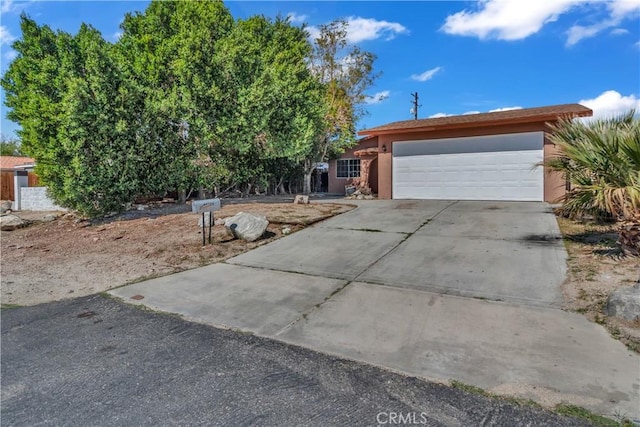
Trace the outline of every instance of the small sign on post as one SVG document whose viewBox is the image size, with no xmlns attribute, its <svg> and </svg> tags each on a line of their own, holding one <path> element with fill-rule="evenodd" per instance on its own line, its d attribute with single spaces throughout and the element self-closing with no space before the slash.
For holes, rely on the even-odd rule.
<svg viewBox="0 0 640 427">
<path fill-rule="evenodd" d="M 205 239 L 205 213 L 209 211 L 209 227 L 208 240 L 210 245 L 212 243 L 211 238 L 211 231 L 214 220 L 213 212 L 220 209 L 220 200 L 216 198 L 217 199 L 210 199 L 198 200 L 192 201 L 192 212 L 198 213 L 202 213 L 202 233 L 203 247 L 206 244 Z"/>
</svg>

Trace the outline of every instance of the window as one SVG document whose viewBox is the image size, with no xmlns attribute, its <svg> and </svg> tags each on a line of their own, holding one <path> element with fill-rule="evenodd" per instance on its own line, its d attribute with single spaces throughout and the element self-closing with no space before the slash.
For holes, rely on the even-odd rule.
<svg viewBox="0 0 640 427">
<path fill-rule="evenodd" d="M 346 159 L 342 160 L 337 160 L 337 178 L 351 178 L 360 177 L 360 159 Z"/>
</svg>

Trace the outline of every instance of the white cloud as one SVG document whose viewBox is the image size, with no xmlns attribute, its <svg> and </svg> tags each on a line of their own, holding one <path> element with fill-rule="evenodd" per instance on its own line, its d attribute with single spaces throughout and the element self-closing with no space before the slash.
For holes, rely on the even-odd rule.
<svg viewBox="0 0 640 427">
<path fill-rule="evenodd" d="M 624 35 L 629 33 L 629 30 L 622 28 L 614 28 L 610 33 L 610 34 L 615 35 Z"/>
<path fill-rule="evenodd" d="M 435 118 L 448 117 L 453 115 L 451 114 L 450 114 L 439 112 L 440 113 L 436 113 L 428 117 L 429 118 Z"/>
<path fill-rule="evenodd" d="M 411 75 L 411 79 L 418 81 L 423 82 L 430 80 L 434 75 L 442 69 L 443 68 L 438 66 L 432 69 L 426 71 L 420 74 L 415 74 Z"/>
<path fill-rule="evenodd" d="M 489 111 L 490 112 L 495 112 L 522 109 L 523 107 L 518 106 L 514 106 L 512 107 L 506 107 L 494 109 Z M 439 112 L 428 117 L 431 118 L 447 117 L 452 116 L 456 114 L 451 114 Z M 462 113 L 462 115 L 470 115 L 483 113 L 481 111 L 473 110 Z"/>
<path fill-rule="evenodd" d="M 396 35 L 408 33 L 408 29 L 399 23 L 384 21 L 380 21 L 370 18 L 350 17 L 346 20 L 348 25 L 347 30 L 347 39 L 349 43 L 358 43 L 362 41 L 373 40 L 383 37 L 387 40 L 393 39 Z"/>
<path fill-rule="evenodd" d="M 294 12 L 290 12 L 287 16 L 290 22 L 295 24 L 296 23 L 302 23 L 306 21 L 308 17 L 307 15 L 298 15 L 298 14 Z"/>
<path fill-rule="evenodd" d="M 407 28 L 398 23 L 385 21 L 380 21 L 370 18 L 350 17 L 346 19 L 347 25 L 347 34 L 346 38 L 348 43 L 353 44 L 364 41 L 375 40 L 384 37 L 384 40 L 390 40 L 399 34 L 406 34 L 409 32 Z M 319 36 L 320 32 L 319 28 L 309 25 L 306 29 L 310 35 L 309 39 L 314 40 Z"/>
<path fill-rule="evenodd" d="M 622 19 L 632 14 L 640 11 L 640 3 L 636 0 L 616 0 L 607 2 L 607 6 L 610 12 L 613 19 Z"/>
<path fill-rule="evenodd" d="M 306 26 L 305 29 L 309 35 L 309 40 L 312 42 L 316 40 L 320 35 L 320 30 L 318 27 L 312 26 Z"/>
<path fill-rule="evenodd" d="M 26 8 L 35 2 L 37 0 L 22 1 L 15 3 L 11 0 L 1 0 L 1 5 L 0 10 L 2 14 L 9 13 L 19 13 Z"/>
<path fill-rule="evenodd" d="M 502 0 L 484 0 L 478 2 L 476 8 L 472 10 L 464 10 L 448 16 L 440 29 L 448 34 L 478 37 L 479 39 L 518 40 L 526 38 L 540 31 L 545 24 L 556 21 L 559 16 L 573 10 L 581 10 L 586 18 L 593 21 L 593 17 L 600 15 L 600 19 L 588 25 L 573 25 L 567 32 L 567 46 L 573 45 L 586 38 L 592 37 L 606 29 L 617 26 L 624 20 L 637 14 L 640 10 L 640 2 L 636 0 L 613 0 L 605 2 L 592 0 L 564 0 L 542 1 Z"/>
<path fill-rule="evenodd" d="M 604 30 L 618 25 L 627 18 L 637 15 L 640 10 L 640 3 L 636 0 L 615 0 L 604 3 L 607 8 L 608 17 L 588 26 L 575 25 L 568 30 L 567 46 L 571 46 L 586 38 L 592 37 Z M 596 6 L 602 5 L 603 3 L 597 4 L 596 2 Z"/>
<path fill-rule="evenodd" d="M 638 41 L 634 44 L 634 47 L 640 49 L 640 40 Z"/>
<path fill-rule="evenodd" d="M 520 106 L 514 106 L 512 107 L 505 107 L 489 110 L 489 112 L 497 112 L 514 110 L 518 110 L 524 108 Z"/>
<path fill-rule="evenodd" d="M 636 111 L 640 111 L 640 100 L 633 94 L 625 96 L 614 90 L 609 90 L 604 92 L 595 98 L 580 100 L 579 103 L 593 110 L 593 118 L 603 118 L 615 116 L 624 113 L 631 109 L 635 109 Z"/>
<path fill-rule="evenodd" d="M 0 26 L 0 46 L 5 45 L 9 45 L 17 38 L 11 34 L 10 33 L 7 27 L 3 26 Z"/>
<path fill-rule="evenodd" d="M 478 3 L 478 10 L 474 11 L 464 10 L 447 17 L 441 29 L 449 34 L 477 37 L 481 39 L 516 40 L 525 38 L 537 32 L 547 23 L 555 21 L 559 15 L 566 12 L 583 1 L 579 0 L 529 1 L 515 0 L 486 0 Z"/>
<path fill-rule="evenodd" d="M 567 37 L 566 46 L 572 46 L 585 38 L 589 38 L 594 36 L 601 31 L 609 27 L 608 23 L 600 23 L 595 25 L 587 26 L 582 26 L 578 25 L 572 26 L 567 33 Z"/>
<path fill-rule="evenodd" d="M 368 96 L 365 101 L 365 103 L 370 105 L 377 104 L 381 103 L 384 100 L 388 98 L 390 94 L 390 90 L 386 90 L 384 91 L 378 92 L 372 96 Z"/>
<path fill-rule="evenodd" d="M 118 31 L 113 34 L 113 38 L 116 40 L 119 40 L 123 34 L 123 32 L 122 31 Z"/>
<path fill-rule="evenodd" d="M 3 0 L 2 3 L 0 10 L 3 13 L 7 13 L 11 11 L 12 10 L 13 4 L 12 0 Z"/>
</svg>

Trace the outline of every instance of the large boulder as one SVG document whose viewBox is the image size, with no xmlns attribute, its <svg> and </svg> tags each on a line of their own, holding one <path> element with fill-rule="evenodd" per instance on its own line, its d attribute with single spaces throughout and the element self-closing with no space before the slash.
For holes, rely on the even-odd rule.
<svg viewBox="0 0 640 427">
<path fill-rule="evenodd" d="M 7 215 L 0 216 L 0 230 L 5 231 L 11 231 L 25 226 L 26 222 L 24 221 L 16 215 L 9 214 Z"/>
<path fill-rule="evenodd" d="M 240 212 L 233 216 L 225 219 L 225 228 L 237 238 L 250 242 L 257 240 L 263 235 L 266 230 L 269 223 L 265 216 L 248 213 Z"/>
<path fill-rule="evenodd" d="M 616 316 L 630 321 L 634 321 L 640 318 L 640 282 L 635 285 L 630 287 L 626 287 L 618 289 L 611 294 L 607 302 L 606 311 L 609 316 Z"/>
</svg>

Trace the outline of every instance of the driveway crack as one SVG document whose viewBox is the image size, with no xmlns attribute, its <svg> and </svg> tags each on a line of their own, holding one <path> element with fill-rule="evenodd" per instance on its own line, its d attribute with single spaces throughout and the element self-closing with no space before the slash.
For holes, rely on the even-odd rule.
<svg viewBox="0 0 640 427">
<path fill-rule="evenodd" d="M 307 311 L 303 313 L 297 318 L 285 326 L 274 334 L 272 335 L 275 337 L 279 336 L 285 333 L 290 329 L 296 324 L 302 320 L 307 320 L 308 316 L 320 309 L 320 307 L 336 295 L 342 292 L 346 287 L 350 285 L 354 281 L 347 281 L 342 285 L 337 288 L 327 296 L 324 299 L 324 300 L 317 304 Z"/>
<path fill-rule="evenodd" d="M 406 236 L 395 245 L 376 260 L 370 264 L 352 280 L 357 282 L 360 277 L 384 258 L 395 251 L 396 249 L 423 227 L 431 222 L 435 219 L 447 209 L 452 206 L 459 202 L 457 200 L 450 203 L 437 212 L 433 216 L 429 218 L 417 227 L 414 231 L 407 233 L 402 233 Z"/>
</svg>

